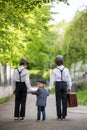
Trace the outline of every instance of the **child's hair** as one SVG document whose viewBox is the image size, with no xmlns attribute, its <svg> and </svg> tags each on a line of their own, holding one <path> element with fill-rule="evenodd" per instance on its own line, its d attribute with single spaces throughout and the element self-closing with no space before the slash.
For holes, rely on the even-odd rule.
<svg viewBox="0 0 87 130">
<path fill-rule="evenodd" d="M 22 60 L 21 58 L 19 64 L 22 65 L 26 65 L 24 64 L 29 65 L 29 61 L 28 63 L 27 59 L 22 58 Z"/>
<path fill-rule="evenodd" d="M 55 61 L 56 65 L 61 66 L 59 65 L 63 65 L 63 61 Z"/>
<path fill-rule="evenodd" d="M 61 66 L 59 65 L 63 65 L 63 56 L 62 55 L 58 55 L 56 56 L 54 62 L 55 60 L 56 65 Z"/>
</svg>

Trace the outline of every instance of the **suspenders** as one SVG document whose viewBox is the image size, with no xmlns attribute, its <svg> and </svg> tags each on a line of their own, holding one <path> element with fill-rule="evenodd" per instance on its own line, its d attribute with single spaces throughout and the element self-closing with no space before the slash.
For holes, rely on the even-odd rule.
<svg viewBox="0 0 87 130">
<path fill-rule="evenodd" d="M 24 69 L 23 68 L 20 72 L 17 68 L 17 70 L 19 74 L 19 79 L 21 83 L 21 73 Z"/>
<path fill-rule="evenodd" d="M 61 70 L 62 69 L 56 68 L 58 69 L 59 69 L 59 70 L 61 73 L 61 81 L 63 81 L 63 78 L 62 73 L 64 69 L 64 68 Z"/>
</svg>

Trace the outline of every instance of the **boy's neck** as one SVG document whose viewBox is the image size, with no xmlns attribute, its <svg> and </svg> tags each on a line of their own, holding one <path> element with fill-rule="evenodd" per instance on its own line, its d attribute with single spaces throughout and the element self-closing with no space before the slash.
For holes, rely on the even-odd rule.
<svg viewBox="0 0 87 130">
<path fill-rule="evenodd" d="M 40 88 L 44 88 L 44 86 L 37 86 Z"/>
</svg>

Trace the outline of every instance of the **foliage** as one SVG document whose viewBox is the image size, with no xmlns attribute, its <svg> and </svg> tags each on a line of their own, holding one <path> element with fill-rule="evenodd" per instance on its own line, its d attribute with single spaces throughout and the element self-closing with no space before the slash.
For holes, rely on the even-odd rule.
<svg viewBox="0 0 87 130">
<path fill-rule="evenodd" d="M 81 90 L 77 92 L 77 96 L 79 105 L 86 105 L 87 107 L 87 89 L 83 90 Z"/>
<path fill-rule="evenodd" d="M 54 41 L 54 36 L 55 34 L 50 30 L 50 26 L 48 23 L 51 18 L 50 7 L 47 7 L 49 6 L 43 4 L 41 1 L 37 0 L 38 1 L 32 0 L 11 0 L 9 1 L 5 0 L 1 0 L 0 5 L 1 3 L 0 10 L 1 15 L 0 26 L 0 61 L 6 63 L 10 64 L 12 66 L 17 66 L 17 64 L 19 60 L 21 57 L 25 57 L 29 59 L 31 63 L 32 66 L 33 64 L 35 68 L 39 66 L 40 66 L 40 69 L 44 64 L 45 68 L 48 64 L 50 55 L 49 51 L 51 51 L 55 40 Z M 41 6 L 39 6 L 39 2 L 41 2 Z M 37 7 L 36 5 L 37 3 Z"/>
<path fill-rule="evenodd" d="M 33 10 L 38 7 L 38 8 L 42 8 L 41 7 L 45 1 L 45 3 L 48 2 L 46 3 L 53 1 L 53 0 L 46 0 L 48 1 L 44 0 L 0 0 L 0 15 L 1 17 L 0 22 L 1 28 L 4 27 L 4 28 L 8 27 L 8 23 L 10 26 L 11 24 L 15 26 L 15 27 L 19 27 L 19 24 L 23 21 L 25 22 L 24 18 L 24 14 L 29 13 Z M 62 1 L 67 2 L 67 0 L 54 0 L 56 1 Z"/>
<path fill-rule="evenodd" d="M 10 100 L 10 97 L 4 97 L 6 98 L 1 98 L 0 100 L 0 104 L 7 102 Z"/>
<path fill-rule="evenodd" d="M 53 64 L 53 58 L 56 54 L 57 52 L 61 52 L 61 51 L 57 45 L 56 43 L 57 35 L 57 32 L 52 29 L 53 28 L 50 24 L 49 26 L 49 20 L 51 19 L 51 15 L 50 8 L 46 3 L 53 2 L 53 0 L 1 0 L 0 3 L 0 14 L 1 18 L 0 23 L 0 61 L 3 63 L 7 63 L 14 67 L 17 66 L 18 62 L 21 57 L 25 57 L 30 60 L 30 66 L 33 66 L 33 70 L 34 68 L 36 69 L 47 68 Z M 67 3 L 67 0 L 54 0 L 57 2 L 63 2 Z M 59 35 L 58 35 L 59 38 L 61 36 Z"/>
<path fill-rule="evenodd" d="M 50 15 L 48 11 L 50 9 L 47 7 L 43 6 L 43 7 L 39 9 L 37 7 L 33 12 L 33 24 L 32 21 L 32 17 L 31 20 L 29 15 L 29 20 L 31 25 L 30 32 L 28 34 L 27 36 L 26 34 L 25 41 L 27 44 L 27 49 L 25 53 L 26 53 L 26 57 L 30 59 L 30 61 L 32 64 L 32 66 L 36 68 L 37 66 L 37 68 L 40 67 L 40 68 L 45 67 L 45 69 L 48 65 L 49 63 L 50 51 L 52 54 L 53 49 L 52 47 L 54 44 L 54 33 L 50 30 L 51 26 L 48 24 L 48 20 L 49 21 L 51 16 Z M 39 67 L 38 65 L 39 63 Z M 42 17 L 39 17 L 40 16 Z"/>
<path fill-rule="evenodd" d="M 65 34 L 65 38 L 62 51 L 64 56 L 66 60 L 65 62 L 70 66 L 73 63 L 80 61 L 87 62 L 87 58 L 86 60 L 87 54 L 87 37 L 86 39 L 87 31 L 87 16 L 86 18 L 87 14 L 87 9 L 83 10 L 85 11 L 79 12 L 77 13 L 75 17 L 70 23 L 67 27 Z"/>
<path fill-rule="evenodd" d="M 77 89 L 79 90 L 83 90 L 87 88 L 87 80 L 83 80 L 82 82 L 78 82 L 77 85 Z"/>
</svg>

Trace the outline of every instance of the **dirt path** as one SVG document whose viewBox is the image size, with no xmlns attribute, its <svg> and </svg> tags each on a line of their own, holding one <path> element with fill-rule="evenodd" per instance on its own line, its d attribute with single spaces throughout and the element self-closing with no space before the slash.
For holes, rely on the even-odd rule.
<svg viewBox="0 0 87 130">
<path fill-rule="evenodd" d="M 14 97 L 7 103 L 0 105 L 0 130 L 87 130 L 87 107 L 82 106 L 84 107 L 79 106 L 75 108 L 68 108 L 68 114 L 67 119 L 62 121 L 63 120 L 57 120 L 56 117 L 55 99 L 55 97 L 54 95 L 50 95 L 48 98 L 47 103 L 46 113 L 47 117 L 46 121 L 36 121 L 36 112 L 37 110 L 35 105 L 36 97 L 32 95 L 28 95 L 27 99 L 26 110 L 26 117 L 24 121 L 22 122 L 20 121 L 16 121 L 16 123 L 13 119 L 14 109 Z"/>
</svg>

